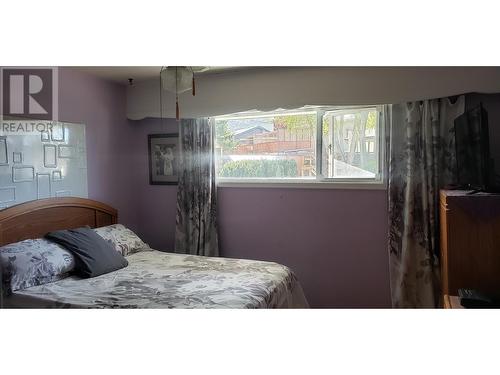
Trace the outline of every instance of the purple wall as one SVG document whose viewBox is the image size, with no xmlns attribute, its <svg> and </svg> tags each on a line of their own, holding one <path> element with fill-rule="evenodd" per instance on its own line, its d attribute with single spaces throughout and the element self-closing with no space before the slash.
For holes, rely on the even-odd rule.
<svg viewBox="0 0 500 375">
<path fill-rule="evenodd" d="M 222 254 L 229 257 L 271 260 L 287 265 L 294 270 L 302 284 L 310 304 L 315 307 L 390 307 L 390 297 L 387 246 L 387 219 L 386 192 L 381 190 L 367 190 L 248 188 L 221 188 L 219 192 L 219 223 Z"/>
<path fill-rule="evenodd" d="M 84 123 L 86 127 L 87 161 L 88 171 L 88 188 L 89 198 L 104 202 L 118 209 L 120 221 L 133 229 L 137 229 L 135 202 L 133 198 L 134 190 L 130 188 L 129 165 L 132 159 L 128 151 L 131 145 L 132 128 L 125 116 L 125 108 L 126 100 L 124 87 L 69 68 L 59 68 L 59 120 L 69 122 Z"/>
<path fill-rule="evenodd" d="M 360 190 L 269 188 L 227 188 L 218 189 L 220 243 L 222 256 L 276 261 L 291 267 L 300 279 L 310 304 L 316 307 L 390 307 L 390 295 L 387 244 L 387 219 L 386 192 L 382 190 Z M 153 247 L 171 252 L 174 245 L 176 198 L 176 187 L 149 185 L 147 139 L 147 134 L 177 132 L 177 123 L 168 119 L 162 126 L 159 120 L 147 119 L 140 121 L 129 121 L 134 128 L 134 178 L 137 183 L 138 234 Z"/>
<path fill-rule="evenodd" d="M 300 279 L 312 307 L 390 307 L 390 293 L 387 246 L 387 213 L 386 192 L 381 190 L 337 190 L 269 188 L 219 188 L 219 229 L 222 256 L 276 261 L 291 267 Z M 133 229 L 154 248 L 172 252 L 174 244 L 176 198 L 176 186 L 149 186 L 147 134 L 177 132 L 176 121 L 169 120 L 162 124 L 157 120 L 128 121 L 125 117 L 125 87 L 62 67 L 59 76 L 59 104 L 61 121 L 86 123 L 87 139 L 89 197 L 109 204 L 119 209 L 120 221 Z M 500 116 L 500 96 L 474 94 L 467 97 L 468 108 L 482 100 L 490 115 L 490 135 L 492 146 L 492 156 L 496 159 L 498 168 L 500 156 L 493 145 L 500 144 L 496 123 Z"/>
<path fill-rule="evenodd" d="M 291 267 L 300 279 L 310 304 L 315 307 L 390 307 L 389 277 L 386 234 L 387 230 L 386 192 L 379 190 L 339 190 L 264 188 L 219 188 L 219 229 L 222 256 L 276 261 Z M 125 87 L 62 67 L 59 73 L 59 111 L 61 120 L 86 123 L 89 197 L 109 204 L 119 210 L 119 221 L 130 227 L 155 249 L 173 251 L 174 241 L 176 200 L 176 187 L 149 185 L 147 134 L 177 132 L 177 123 L 171 119 L 162 124 L 157 120 L 128 121 L 125 117 Z"/>
<path fill-rule="evenodd" d="M 133 135 L 134 144 L 130 151 L 133 156 L 133 179 L 136 184 L 136 188 L 134 198 L 136 200 L 137 218 L 138 227 L 137 232 L 141 237 L 145 241 L 152 247 L 159 250 L 169 251 L 173 251 L 174 246 L 176 203 L 176 197 L 177 187 L 169 185 L 149 185 L 148 134 L 173 133 L 178 133 L 177 124 L 175 120 L 166 121 L 162 124 L 159 120 L 146 119 L 141 121 L 130 121 L 130 126 L 133 127 Z"/>
</svg>

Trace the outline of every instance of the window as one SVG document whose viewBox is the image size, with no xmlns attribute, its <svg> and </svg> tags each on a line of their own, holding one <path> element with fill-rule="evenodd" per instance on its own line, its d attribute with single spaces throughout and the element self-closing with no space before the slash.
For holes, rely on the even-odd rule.
<svg viewBox="0 0 500 375">
<path fill-rule="evenodd" d="M 216 172 L 219 182 L 309 182 L 313 183 L 336 182 L 382 182 L 382 168 L 380 148 L 381 128 L 381 107 L 357 107 L 355 108 L 324 108 L 301 112 L 289 111 L 233 116 L 224 116 L 215 118 L 216 141 Z"/>
<path fill-rule="evenodd" d="M 323 112 L 322 144 L 323 148 L 322 157 L 322 173 L 326 178 L 349 179 L 365 179 L 380 180 L 381 160 L 379 153 L 380 125 L 380 108 L 375 107 L 369 108 L 344 109 Z"/>
</svg>

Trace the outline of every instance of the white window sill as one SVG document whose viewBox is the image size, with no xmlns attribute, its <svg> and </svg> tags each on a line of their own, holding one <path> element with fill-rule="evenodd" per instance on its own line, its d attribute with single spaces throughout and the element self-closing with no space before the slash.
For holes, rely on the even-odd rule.
<svg viewBox="0 0 500 375">
<path fill-rule="evenodd" d="M 356 190 L 387 190 L 387 186 L 385 182 L 381 181 L 356 181 L 352 180 L 320 181 L 310 181 L 270 180 L 266 181 L 262 180 L 252 181 L 253 180 L 218 179 L 216 183 L 218 188 L 284 188 L 307 189 L 333 189 Z"/>
</svg>

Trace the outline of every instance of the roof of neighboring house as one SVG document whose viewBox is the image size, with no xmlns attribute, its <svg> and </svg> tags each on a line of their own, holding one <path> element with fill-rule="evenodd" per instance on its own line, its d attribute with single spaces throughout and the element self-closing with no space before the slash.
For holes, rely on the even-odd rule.
<svg viewBox="0 0 500 375">
<path fill-rule="evenodd" d="M 249 118 L 245 119 L 237 119 L 227 120 L 227 124 L 230 130 L 234 132 L 245 129 L 249 129 L 258 126 L 262 127 L 269 131 L 274 130 L 274 123 L 272 118 Z"/>
<path fill-rule="evenodd" d="M 243 138 L 247 135 L 251 135 L 270 132 L 269 130 L 259 125 L 260 126 L 254 126 L 250 128 L 241 129 L 233 132 L 235 139 L 239 139 Z"/>
</svg>

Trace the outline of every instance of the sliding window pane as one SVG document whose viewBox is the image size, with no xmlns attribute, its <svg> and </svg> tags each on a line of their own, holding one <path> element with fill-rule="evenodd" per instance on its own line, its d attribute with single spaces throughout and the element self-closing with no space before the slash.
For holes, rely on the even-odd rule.
<svg viewBox="0 0 500 375">
<path fill-rule="evenodd" d="M 322 168 L 323 176 L 330 178 L 348 178 L 352 179 L 361 178 L 377 178 L 379 173 L 379 113 L 377 108 L 362 108 L 364 109 L 343 110 L 326 112 L 323 118 L 322 139 Z"/>
</svg>

